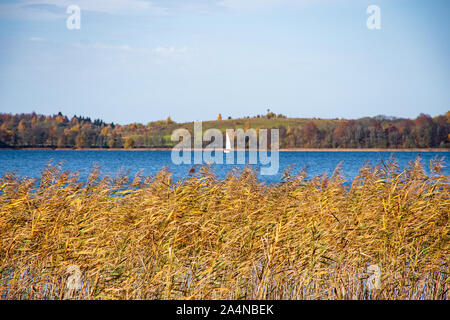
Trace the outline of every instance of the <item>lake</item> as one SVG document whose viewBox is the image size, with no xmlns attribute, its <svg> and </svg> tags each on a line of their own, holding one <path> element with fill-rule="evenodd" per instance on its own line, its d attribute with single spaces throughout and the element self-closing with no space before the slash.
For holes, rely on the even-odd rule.
<svg viewBox="0 0 450 320">
<path fill-rule="evenodd" d="M 131 177 L 142 168 L 144 176 L 154 174 L 161 170 L 164 166 L 168 166 L 175 180 L 185 177 L 192 165 L 174 165 L 171 160 L 171 151 L 116 151 L 100 150 L 96 151 L 86 150 L 0 150 L 0 167 L 1 173 L 16 171 L 19 176 L 36 178 L 40 176 L 41 171 L 50 160 L 55 164 L 63 161 L 63 170 L 75 171 L 79 170 L 81 178 L 85 179 L 90 170 L 95 166 L 101 166 L 103 174 L 113 175 L 120 170 L 128 171 Z M 428 172 L 430 160 L 437 156 L 445 157 L 443 173 L 448 176 L 450 172 L 448 165 L 447 152 L 355 152 L 284 151 L 280 153 L 278 174 L 271 176 L 259 176 L 260 181 L 265 181 L 271 183 L 280 181 L 281 174 L 289 165 L 294 164 L 293 172 L 297 172 L 307 165 L 308 178 L 327 172 L 330 176 L 338 164 L 342 161 L 342 169 L 345 177 L 349 182 L 358 174 L 358 170 L 367 162 L 375 165 L 379 163 L 380 159 L 387 160 L 392 156 L 396 158 L 401 168 L 404 168 L 419 155 Z M 243 168 L 243 165 L 224 165 L 212 165 L 216 175 L 220 178 L 224 178 L 229 170 L 235 167 Z M 258 167 L 256 164 L 251 167 Z"/>
</svg>

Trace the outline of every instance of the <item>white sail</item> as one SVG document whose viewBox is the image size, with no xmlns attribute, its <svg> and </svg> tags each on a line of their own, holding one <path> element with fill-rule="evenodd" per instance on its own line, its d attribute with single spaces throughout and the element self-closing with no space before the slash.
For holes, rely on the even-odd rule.
<svg viewBox="0 0 450 320">
<path fill-rule="evenodd" d="M 231 143 L 230 138 L 228 133 L 226 131 L 226 146 L 224 151 L 225 153 L 229 153 L 231 150 Z"/>
</svg>

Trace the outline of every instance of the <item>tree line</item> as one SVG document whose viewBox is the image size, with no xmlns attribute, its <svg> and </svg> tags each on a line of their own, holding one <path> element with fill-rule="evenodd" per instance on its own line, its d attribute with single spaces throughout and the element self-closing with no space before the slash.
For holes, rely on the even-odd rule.
<svg viewBox="0 0 450 320">
<path fill-rule="evenodd" d="M 257 130 L 265 125 L 280 129 L 280 148 L 450 148 L 450 111 L 443 115 L 432 117 L 422 113 L 415 119 L 396 118 L 383 116 L 361 118 L 353 120 L 337 119 L 290 119 L 283 115 L 276 115 L 271 112 L 251 118 L 231 120 L 223 120 L 220 114 L 217 121 L 210 122 L 210 126 L 237 128 L 243 123 L 242 128 L 246 129 L 253 128 Z M 34 113 L 26 114 L 14 114 L 0 113 L 0 148 L 163 148 L 171 148 L 176 142 L 171 141 L 170 137 L 173 130 L 183 127 L 188 129 L 192 128 L 192 123 L 178 124 L 168 118 L 166 120 L 150 122 L 148 124 L 134 123 L 127 125 L 107 123 L 99 119 L 92 120 L 88 117 L 74 116 L 70 119 L 61 113 L 46 116 Z"/>
<path fill-rule="evenodd" d="M 354 120 L 344 120 L 328 123 L 325 128 L 320 129 L 314 121 L 309 121 L 303 127 L 280 128 L 281 143 L 286 147 L 334 148 L 450 148 L 450 111 L 445 116 L 441 115 L 433 118 L 428 115 L 424 114 L 419 115 L 416 119 L 401 119 L 381 116 L 369 118 L 370 117 Z"/>
</svg>

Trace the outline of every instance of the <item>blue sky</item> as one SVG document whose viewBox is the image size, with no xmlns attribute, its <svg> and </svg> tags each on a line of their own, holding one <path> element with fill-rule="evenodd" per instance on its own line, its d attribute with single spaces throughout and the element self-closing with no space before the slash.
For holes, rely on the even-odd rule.
<svg viewBox="0 0 450 320">
<path fill-rule="evenodd" d="M 215 119 L 220 112 L 224 117 L 238 117 L 265 113 L 267 109 L 293 117 L 354 118 L 381 114 L 414 118 L 422 112 L 435 116 L 449 111 L 450 99 L 449 47 L 450 43 L 450 1 L 441 0 L 202 0 L 2 0 L 0 6 L 0 112 L 20 113 L 24 112 L 77 114 L 119 123 L 146 122 L 172 117 L 176 122 Z M 66 9 L 71 3 L 81 7 L 81 30 L 68 30 Z M 381 10 L 381 30 L 369 30 L 366 26 L 368 5 L 378 5 Z"/>
</svg>

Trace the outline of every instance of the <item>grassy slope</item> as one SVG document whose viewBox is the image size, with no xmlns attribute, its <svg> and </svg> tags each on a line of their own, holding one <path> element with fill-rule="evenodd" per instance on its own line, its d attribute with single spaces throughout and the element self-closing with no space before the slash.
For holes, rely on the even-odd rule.
<svg viewBox="0 0 450 320">
<path fill-rule="evenodd" d="M 309 122 L 314 122 L 319 129 L 323 129 L 331 126 L 335 127 L 343 120 L 331 119 L 321 119 L 299 118 L 277 118 L 273 119 L 261 118 L 242 118 L 238 119 L 205 121 L 202 122 L 203 131 L 212 128 L 218 129 L 223 132 L 227 129 L 244 129 L 248 121 L 250 123 L 250 127 L 256 129 L 260 128 L 269 129 L 283 127 L 287 128 L 301 126 Z M 172 131 L 177 128 L 193 129 L 193 122 L 188 122 L 186 123 L 172 124 L 163 129 L 166 134 L 170 135 Z"/>
</svg>

